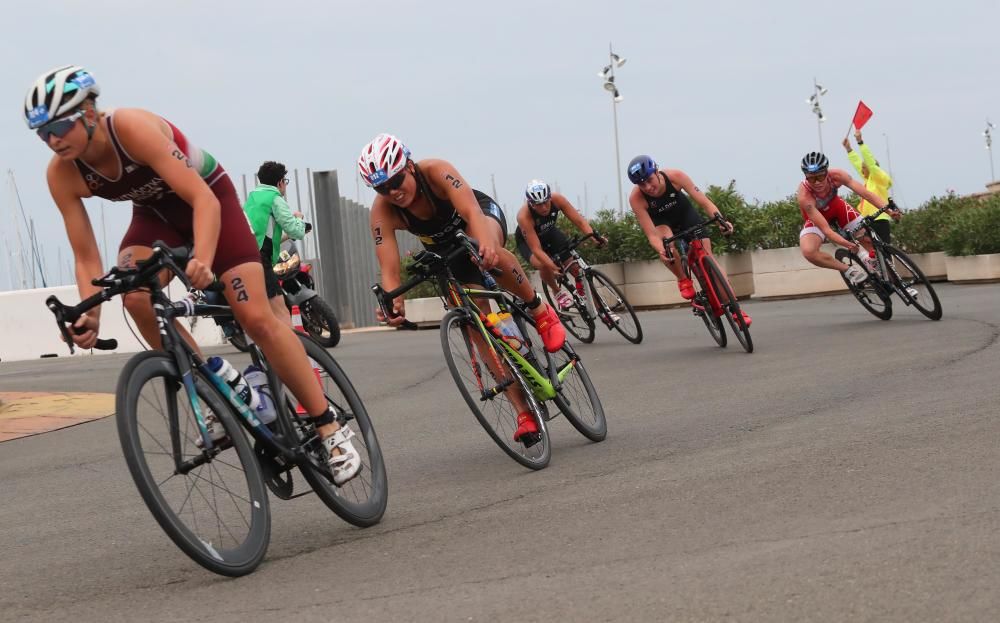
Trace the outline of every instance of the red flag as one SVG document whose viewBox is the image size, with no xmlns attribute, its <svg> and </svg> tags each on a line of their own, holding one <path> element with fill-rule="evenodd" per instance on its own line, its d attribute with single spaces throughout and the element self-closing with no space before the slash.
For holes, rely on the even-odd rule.
<svg viewBox="0 0 1000 623">
<path fill-rule="evenodd" d="M 873 115 L 873 111 L 863 103 L 865 102 L 859 100 L 859 103 L 853 119 L 853 124 L 856 129 L 859 130 L 868 122 Z"/>
</svg>

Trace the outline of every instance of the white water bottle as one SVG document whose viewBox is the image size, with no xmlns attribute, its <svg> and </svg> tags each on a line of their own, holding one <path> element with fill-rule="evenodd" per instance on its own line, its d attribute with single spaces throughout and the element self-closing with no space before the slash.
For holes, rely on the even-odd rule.
<svg viewBox="0 0 1000 623">
<path fill-rule="evenodd" d="M 251 410 L 256 410 L 259 404 L 259 397 L 257 393 L 246 380 L 240 372 L 234 368 L 228 361 L 220 357 L 214 356 L 208 359 L 207 363 L 210 370 L 214 373 L 222 378 Z"/>
<path fill-rule="evenodd" d="M 517 350 L 523 355 L 527 355 L 530 350 L 525 341 L 512 316 L 509 312 L 504 312 L 496 315 L 499 321 L 498 325 L 502 335 L 504 336 L 504 341 Z"/>
<path fill-rule="evenodd" d="M 276 410 L 266 374 L 261 369 L 254 365 L 249 365 L 244 372 L 244 377 L 249 385 L 258 394 L 259 402 L 255 410 L 257 416 L 263 424 L 268 424 L 272 422 L 276 419 Z"/>
</svg>

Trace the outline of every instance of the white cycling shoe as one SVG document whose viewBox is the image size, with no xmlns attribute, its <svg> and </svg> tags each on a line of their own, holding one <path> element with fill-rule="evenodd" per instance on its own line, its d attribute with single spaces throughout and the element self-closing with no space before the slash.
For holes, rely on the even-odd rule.
<svg viewBox="0 0 1000 623">
<path fill-rule="evenodd" d="M 859 267 L 855 265 L 850 265 L 843 273 L 852 285 L 857 286 L 861 284 L 868 279 L 867 273 Z"/>
<path fill-rule="evenodd" d="M 339 486 L 344 484 L 359 474 L 361 467 L 361 459 L 351 440 L 355 435 L 351 429 L 343 426 L 332 435 L 321 440 L 329 455 L 328 464 L 334 476 L 334 483 Z M 339 454 L 335 453 L 335 449 L 339 449 Z"/>
<path fill-rule="evenodd" d="M 204 418 L 209 435 L 213 443 L 217 443 L 226 437 L 226 432 L 221 422 L 210 408 L 206 408 Z M 195 441 L 196 447 L 203 448 L 204 443 L 200 433 Z"/>
</svg>

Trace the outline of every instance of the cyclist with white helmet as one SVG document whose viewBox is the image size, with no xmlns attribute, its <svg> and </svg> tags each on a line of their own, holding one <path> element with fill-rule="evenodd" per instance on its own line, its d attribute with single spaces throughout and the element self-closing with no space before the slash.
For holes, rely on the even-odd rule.
<svg viewBox="0 0 1000 623">
<path fill-rule="evenodd" d="M 49 190 L 62 216 L 75 259 L 76 279 L 81 299 L 100 291 L 90 282 L 104 273 L 100 252 L 82 199 L 96 196 L 116 202 L 132 201 L 132 220 L 119 249 L 118 266 L 129 269 L 152 254 L 152 243 L 160 239 L 170 246 L 193 245 L 193 254 L 185 270 L 195 288 L 208 287 L 216 274 L 226 287 L 224 294 L 241 326 L 262 348 L 278 374 L 312 416 L 330 452 L 330 466 L 338 485 L 354 477 L 360 469 L 360 457 L 350 441 L 353 433 L 336 422 L 299 340 L 271 311 L 265 290 L 263 270 L 256 244 L 230 178 L 213 156 L 192 144 L 174 125 L 152 112 L 135 108 L 99 110 L 95 104 L 100 91 L 92 75 L 79 66 L 65 66 L 46 72 L 33 83 L 25 99 L 24 114 L 27 124 L 54 153 L 46 171 Z M 134 292 L 125 296 L 123 303 L 148 343 L 155 349 L 162 344 L 149 294 Z M 80 348 L 93 348 L 100 329 L 100 306 L 74 323 L 82 333 L 71 337 Z M 189 333 L 178 324 L 177 329 L 194 348 L 198 348 Z"/>
<path fill-rule="evenodd" d="M 722 213 L 686 173 L 678 169 L 661 169 L 651 156 L 639 155 L 632 159 L 627 168 L 628 177 L 635 186 L 629 196 L 629 204 L 650 245 L 659 255 L 661 260 L 676 277 L 681 296 L 689 300 L 695 297 L 693 282 L 683 274 L 676 248 L 671 258 L 667 254 L 662 241 L 677 232 L 696 226 L 703 220 L 691 203 L 692 198 L 711 218 Z M 727 235 L 733 232 L 733 224 L 722 219 L 719 223 L 720 230 Z M 705 237 L 702 241 L 706 254 L 711 255 L 711 241 Z M 753 321 L 745 310 L 741 310 L 747 326 Z M 724 278 L 728 279 L 720 265 Z"/>
<path fill-rule="evenodd" d="M 551 256 L 559 252 L 569 244 L 569 240 L 556 224 L 561 212 L 584 235 L 592 234 L 593 230 L 587 219 L 580 214 L 564 195 L 552 192 L 547 182 L 535 179 L 526 186 L 525 195 L 526 200 L 518 212 L 515 236 L 518 251 L 525 261 L 539 271 L 541 278 L 548 286 L 551 293 L 556 293 L 557 303 L 564 310 L 572 306 L 572 297 L 558 287 L 556 276 L 561 267 L 556 265 Z M 606 240 L 598 236 L 595 240 L 598 246 L 604 246 Z"/>
<path fill-rule="evenodd" d="M 804 221 L 800 236 L 800 250 L 805 259 L 816 266 L 836 270 L 842 273 L 855 285 L 862 283 L 868 276 L 859 266 L 845 264 L 820 248 L 826 240 L 857 253 L 860 247 L 858 243 L 849 241 L 832 229 L 831 224 L 845 231 L 853 231 L 861 225 L 863 217 L 858 213 L 838 195 L 838 188 L 845 186 L 880 210 L 890 203 L 866 189 L 864 185 L 853 179 L 844 169 L 830 169 L 828 158 L 820 152 L 810 152 L 803 157 L 800 167 L 806 178 L 797 189 L 797 199 Z M 864 235 L 861 242 L 865 249 L 871 250 L 871 239 Z M 899 218 L 899 212 L 894 209 L 888 212 L 894 218 Z"/>
<path fill-rule="evenodd" d="M 389 134 L 380 134 L 363 148 L 358 160 L 359 173 L 364 182 L 377 193 L 371 209 L 371 229 L 382 277 L 382 287 L 388 291 L 401 285 L 399 252 L 395 236 L 396 230 L 408 231 L 417 235 L 427 250 L 443 255 L 454 249 L 456 231 L 463 231 L 478 242 L 482 265 L 477 267 L 466 254 L 450 264 L 453 274 L 464 283 L 482 286 L 482 269 L 497 268 L 501 271 L 495 278 L 499 285 L 527 303 L 545 347 L 550 353 L 561 349 L 565 341 L 565 330 L 554 310 L 542 301 L 524 274 L 517 259 L 504 248 L 507 230 L 505 216 L 495 201 L 485 194 L 472 188 L 452 164 L 442 159 L 413 160 L 409 151 L 399 139 Z M 519 410 L 518 427 L 514 436 L 515 441 L 539 431 L 522 396 L 511 395 L 511 400 Z M 394 326 L 403 323 L 405 312 L 404 299 L 397 298 L 392 305 L 393 318 L 379 318 Z"/>
</svg>

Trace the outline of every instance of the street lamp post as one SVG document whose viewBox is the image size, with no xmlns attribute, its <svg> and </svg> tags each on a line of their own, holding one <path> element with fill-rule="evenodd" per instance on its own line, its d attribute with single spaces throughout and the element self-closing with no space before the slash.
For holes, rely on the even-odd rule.
<svg viewBox="0 0 1000 623">
<path fill-rule="evenodd" d="M 814 92 L 806 102 L 812 106 L 812 112 L 817 116 L 817 125 L 819 140 L 820 152 L 823 152 L 823 146 L 821 124 L 826 121 L 826 117 L 824 116 L 820 106 L 820 97 L 826 94 L 828 90 L 819 85 L 814 77 Z"/>
<path fill-rule="evenodd" d="M 620 163 L 620 156 L 617 117 L 617 105 L 623 99 L 615 83 L 614 69 L 620 67 L 627 61 L 614 53 L 609 42 L 609 62 L 598 75 L 604 80 L 603 86 L 612 96 L 613 121 L 615 148 L 615 177 L 617 181 L 618 189 L 619 215 L 624 213 Z"/>
<path fill-rule="evenodd" d="M 987 123 L 986 128 L 982 135 L 985 137 L 986 148 L 989 153 L 991 176 L 991 183 L 996 181 L 994 170 L 994 165 L 992 151 L 992 131 L 996 126 L 987 119 Z"/>
</svg>

